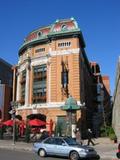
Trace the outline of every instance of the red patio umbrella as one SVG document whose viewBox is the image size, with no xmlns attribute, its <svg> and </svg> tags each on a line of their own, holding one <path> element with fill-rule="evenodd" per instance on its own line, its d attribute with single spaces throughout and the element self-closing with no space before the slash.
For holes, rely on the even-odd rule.
<svg viewBox="0 0 120 160">
<path fill-rule="evenodd" d="M 13 126 L 13 120 L 8 120 L 2 123 L 5 125 L 8 126 Z"/>
<path fill-rule="evenodd" d="M 4 125 L 9 126 L 13 126 L 13 120 L 11 119 L 9 120 L 8 120 L 2 123 Z M 15 119 L 15 123 L 19 124 L 21 122 L 19 120 Z"/>
<path fill-rule="evenodd" d="M 46 122 L 43 121 L 38 119 L 34 119 L 32 120 L 31 120 L 28 122 L 30 126 L 41 126 L 46 125 Z"/>
</svg>

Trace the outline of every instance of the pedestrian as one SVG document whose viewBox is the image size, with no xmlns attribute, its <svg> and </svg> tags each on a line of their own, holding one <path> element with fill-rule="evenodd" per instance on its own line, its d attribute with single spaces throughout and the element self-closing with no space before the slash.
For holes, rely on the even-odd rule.
<svg viewBox="0 0 120 160">
<path fill-rule="evenodd" d="M 75 133 L 76 138 L 76 142 L 82 145 L 81 134 L 79 128 L 76 128 Z"/>
<path fill-rule="evenodd" d="M 41 135 L 40 140 L 43 140 L 47 138 L 48 136 L 49 138 L 49 133 L 45 130 L 42 131 L 41 129 Z"/>
<path fill-rule="evenodd" d="M 93 141 L 92 140 L 93 135 L 91 129 L 88 128 L 87 133 L 88 141 L 87 145 L 90 145 L 90 143 L 94 146 L 95 145 Z"/>
</svg>

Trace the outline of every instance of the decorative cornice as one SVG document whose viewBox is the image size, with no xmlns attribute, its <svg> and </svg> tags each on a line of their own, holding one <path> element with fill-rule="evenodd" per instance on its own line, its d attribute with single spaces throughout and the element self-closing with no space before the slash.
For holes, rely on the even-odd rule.
<svg viewBox="0 0 120 160">
<path fill-rule="evenodd" d="M 75 54 L 79 54 L 81 50 L 80 48 L 76 48 L 76 49 L 60 50 L 56 51 L 49 51 L 49 54 L 48 54 L 50 57 L 62 55 Z M 31 61 L 29 65 L 34 66 L 43 64 L 47 64 L 48 62 L 49 57 L 46 55 L 40 57 L 36 56 L 38 57 L 34 57 L 31 59 L 29 60 Z M 20 72 L 26 69 L 26 65 L 28 64 L 28 60 L 26 60 L 28 59 L 24 60 L 24 62 L 20 64 L 19 62 L 19 70 Z"/>
<path fill-rule="evenodd" d="M 30 104 L 26 106 L 25 105 L 21 106 L 18 106 L 17 110 L 21 110 L 30 109 L 36 109 L 49 108 L 49 109 L 54 108 L 59 108 L 59 110 L 61 106 L 65 104 L 65 102 L 50 102 L 50 103 L 36 104 L 34 104 L 30 105 Z M 78 103 L 76 104 L 81 105 L 81 102 L 79 101 L 76 102 Z"/>
<path fill-rule="evenodd" d="M 85 46 L 84 42 L 83 37 L 82 37 L 80 29 L 76 29 L 75 27 L 75 29 L 63 31 L 55 32 L 54 31 L 49 33 L 48 35 L 40 37 L 41 38 L 37 38 L 27 42 L 22 45 L 19 50 L 19 56 L 20 56 L 22 51 L 28 47 L 30 47 L 34 45 L 35 44 L 51 41 L 49 40 L 55 38 L 55 39 L 58 38 L 62 37 L 60 38 L 67 36 L 71 36 L 76 35 L 81 36 L 81 41 L 83 41 L 83 43 Z"/>
<path fill-rule="evenodd" d="M 47 64 L 48 59 L 47 58 L 46 56 L 42 57 L 34 57 L 31 61 L 31 66 L 34 66 L 43 64 Z"/>
<path fill-rule="evenodd" d="M 52 51 L 51 50 L 50 55 L 53 56 L 63 55 L 72 54 L 80 53 L 80 48 L 78 48 L 74 49 L 64 50 Z"/>
</svg>

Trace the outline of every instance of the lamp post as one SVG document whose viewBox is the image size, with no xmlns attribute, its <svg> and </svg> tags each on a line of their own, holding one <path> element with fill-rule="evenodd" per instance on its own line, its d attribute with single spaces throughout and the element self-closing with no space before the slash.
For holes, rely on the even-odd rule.
<svg viewBox="0 0 120 160">
<path fill-rule="evenodd" d="M 13 145 L 15 145 L 15 121 L 16 109 L 18 105 L 18 103 L 19 102 L 13 101 L 9 104 L 11 104 L 12 108 L 11 112 L 13 121 Z"/>
</svg>

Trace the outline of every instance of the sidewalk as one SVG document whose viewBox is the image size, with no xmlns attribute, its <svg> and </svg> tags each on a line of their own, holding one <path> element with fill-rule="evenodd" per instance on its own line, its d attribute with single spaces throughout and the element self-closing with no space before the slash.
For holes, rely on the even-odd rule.
<svg viewBox="0 0 120 160">
<path fill-rule="evenodd" d="M 20 141 L 22 142 L 15 142 L 15 145 L 12 140 L 0 140 L 0 148 L 4 149 L 17 150 L 31 151 L 32 151 L 32 147 L 33 143 L 28 143 L 24 142 Z"/>
<path fill-rule="evenodd" d="M 98 153 L 102 159 L 116 160 L 117 159 L 116 154 L 118 144 L 116 143 L 112 143 L 114 142 L 108 139 L 110 138 L 97 138 L 96 140 L 95 138 L 94 144 L 95 142 L 95 146 L 92 146 Z M 15 142 L 15 143 L 14 145 L 12 140 L 0 140 L 0 148 L 12 150 L 21 150 L 28 151 L 32 152 L 32 147 L 33 143 L 27 143 L 20 141 L 22 142 Z M 86 145 L 87 144 L 87 140 L 84 140 L 84 144 L 82 145 Z"/>
<path fill-rule="evenodd" d="M 95 146 L 91 146 L 94 148 L 95 148 L 95 149 L 102 159 L 117 160 L 116 153 L 118 145 L 118 143 L 115 143 L 108 138 L 97 138 L 96 140 L 95 138 L 94 144 L 95 142 Z M 84 144 L 87 144 L 87 140 L 85 140 Z"/>
</svg>

